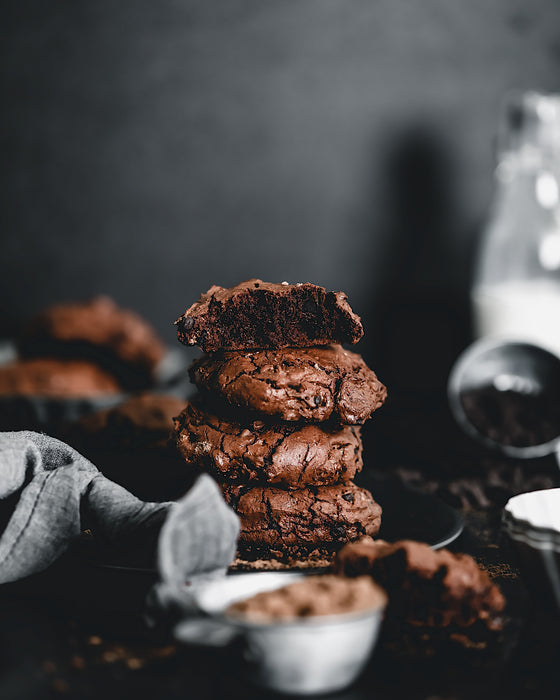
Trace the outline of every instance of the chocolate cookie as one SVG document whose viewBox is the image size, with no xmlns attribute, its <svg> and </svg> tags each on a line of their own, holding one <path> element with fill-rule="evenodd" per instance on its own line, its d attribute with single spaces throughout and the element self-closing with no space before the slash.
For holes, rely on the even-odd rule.
<svg viewBox="0 0 560 700">
<path fill-rule="evenodd" d="M 194 470 L 185 468 L 185 463 L 170 440 L 174 416 L 184 407 L 185 402 L 172 396 L 145 393 L 135 396 L 116 406 L 85 416 L 64 429 L 60 437 L 94 463 L 107 477 L 123 486 L 142 500 L 155 501 L 172 500 L 181 496 L 189 489 L 196 475 Z"/>
<path fill-rule="evenodd" d="M 58 398 L 74 398 L 98 396 L 118 393 L 123 391 L 115 378 L 94 364 L 84 361 L 67 361 L 45 358 L 22 360 L 0 367 L 0 394 L 8 396 L 40 396 Z"/>
<path fill-rule="evenodd" d="M 188 404 L 183 412 L 175 419 L 175 429 L 178 449 L 187 462 L 193 463 L 211 471 L 221 480 L 244 482 L 250 481 L 283 484 L 295 489 L 309 484 L 320 485 L 349 481 L 362 466 L 362 446 L 359 428 L 350 426 L 285 423 L 256 420 L 254 414 L 239 419 L 215 415 L 195 401 Z"/>
<path fill-rule="evenodd" d="M 374 536 L 378 532 L 381 522 L 381 509 L 369 492 L 351 483 L 332 486 L 314 487 L 290 490 L 273 487 L 258 487 L 252 488 L 221 485 L 227 502 L 235 509 L 241 520 L 241 532 L 238 546 L 239 555 L 248 560 L 266 558 L 288 559 L 319 558 L 329 557 L 343 544 L 366 535 Z"/>
<path fill-rule="evenodd" d="M 214 285 L 176 321 L 179 340 L 188 345 L 199 345 L 206 353 L 222 349 L 233 350 L 260 348 L 305 347 L 338 343 L 356 343 L 363 336 L 363 329 L 360 319 L 352 310 L 343 292 L 326 292 L 324 288 L 308 283 L 291 285 L 286 282 L 280 284 L 266 283 L 257 279 L 252 279 L 228 289 Z"/>
<path fill-rule="evenodd" d="M 455 554 L 443 549 L 434 552 L 426 543 L 404 540 L 391 544 L 381 541 L 351 543 L 340 550 L 335 560 L 335 570 L 346 575 L 360 575 L 368 573 L 389 593 L 391 615 L 417 626 L 443 627 L 450 626 L 467 627 L 482 621 L 489 629 L 499 628 L 500 622 L 499 617 L 504 608 L 505 601 L 497 586 L 492 583 L 486 571 L 480 569 L 473 558 L 465 554 Z"/>
<path fill-rule="evenodd" d="M 155 447 L 167 447 L 173 426 L 173 418 L 185 407 L 185 401 L 172 396 L 144 393 L 133 397 L 109 409 L 100 411 L 83 417 L 69 428 L 69 433 L 72 437 L 74 446 L 81 448 L 110 449 L 126 450 L 130 448 Z"/>
<path fill-rule="evenodd" d="M 386 388 L 366 365 L 360 355 L 345 350 L 339 345 L 311 348 L 221 352 L 203 356 L 190 367 L 191 380 L 202 390 L 221 394 L 230 404 L 238 405 L 289 421 L 308 420 L 322 423 L 332 417 L 342 424 L 361 424 L 370 418 L 373 412 L 383 404 L 387 394 Z"/>
<path fill-rule="evenodd" d="M 165 347 L 153 328 L 136 313 L 120 308 L 110 298 L 101 296 L 88 301 L 56 305 L 45 310 L 30 320 L 18 342 L 20 354 L 25 357 L 48 356 L 93 360 L 115 374 L 123 385 L 132 389 L 147 387 L 152 383 L 154 370 L 164 355 Z"/>
</svg>

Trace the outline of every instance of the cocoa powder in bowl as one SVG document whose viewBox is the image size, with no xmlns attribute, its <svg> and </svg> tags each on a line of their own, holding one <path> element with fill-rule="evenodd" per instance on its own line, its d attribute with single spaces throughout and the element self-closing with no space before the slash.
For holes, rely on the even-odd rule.
<svg viewBox="0 0 560 700">
<path fill-rule="evenodd" d="M 518 447 L 527 447 L 547 443 L 560 435 L 560 397 L 551 393 L 527 394 L 510 390 L 501 391 L 490 385 L 464 392 L 461 396 L 461 403 L 466 416 L 475 428 L 483 435 L 500 444 Z"/>
</svg>

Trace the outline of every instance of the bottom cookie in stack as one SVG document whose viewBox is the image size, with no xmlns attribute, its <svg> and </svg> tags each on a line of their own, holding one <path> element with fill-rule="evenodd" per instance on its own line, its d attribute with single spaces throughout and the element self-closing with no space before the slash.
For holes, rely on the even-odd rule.
<svg viewBox="0 0 560 700">
<path fill-rule="evenodd" d="M 350 481 L 362 466 L 362 444 L 358 427 L 323 424 L 290 423 L 257 419 L 254 414 L 232 415 L 222 407 L 218 415 L 196 398 L 175 420 L 176 439 L 179 452 L 194 469 L 202 469 L 211 472 L 220 484 L 225 497 L 240 516 L 241 530 L 239 545 L 239 568 L 268 568 L 328 564 L 337 550 L 346 543 L 368 535 L 375 536 L 380 528 L 381 509 L 369 492 L 356 486 Z"/>
<path fill-rule="evenodd" d="M 239 556 L 247 561 L 270 558 L 285 561 L 313 559 L 329 560 L 342 545 L 367 535 L 374 536 L 379 531 L 381 520 L 381 508 L 367 490 L 358 487 L 352 483 L 292 490 L 275 487 L 221 486 L 226 500 L 237 512 L 241 520 L 241 530 L 239 542 Z"/>
</svg>

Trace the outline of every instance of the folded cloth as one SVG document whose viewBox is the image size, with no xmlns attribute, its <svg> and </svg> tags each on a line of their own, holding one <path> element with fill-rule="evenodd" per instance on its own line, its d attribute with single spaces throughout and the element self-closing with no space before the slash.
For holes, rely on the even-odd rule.
<svg viewBox="0 0 560 700">
<path fill-rule="evenodd" d="M 44 570 L 58 558 L 86 528 L 97 538 L 114 544 L 126 538 L 140 542 L 145 538 L 158 536 L 158 564 L 163 583 L 174 588 L 194 577 L 222 574 L 234 558 L 239 528 L 238 518 L 225 503 L 217 486 L 210 477 L 203 475 L 182 499 L 174 503 L 145 503 L 102 475 L 93 464 L 68 445 L 44 434 L 23 431 L 0 433 L 0 583 L 7 583 Z"/>
</svg>

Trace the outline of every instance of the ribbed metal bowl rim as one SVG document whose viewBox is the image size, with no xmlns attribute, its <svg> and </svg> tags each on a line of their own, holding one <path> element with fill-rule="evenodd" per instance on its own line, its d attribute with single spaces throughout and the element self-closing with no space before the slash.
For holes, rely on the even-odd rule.
<svg viewBox="0 0 560 700">
<path fill-rule="evenodd" d="M 460 354 L 450 372 L 447 385 L 447 392 L 448 402 L 453 416 L 463 432 L 478 442 L 493 450 L 509 456 L 524 459 L 530 459 L 548 456 L 560 448 L 560 435 L 544 443 L 526 446 L 504 445 L 486 436 L 475 427 L 468 418 L 460 399 L 461 377 L 465 367 L 471 359 L 479 354 L 498 348 L 506 344 L 517 345 L 527 345 L 527 341 L 511 339 L 507 340 L 492 337 L 488 338 L 482 338 L 474 342 Z M 545 352 L 553 354 L 543 348 L 540 348 Z"/>
<path fill-rule="evenodd" d="M 553 528 L 549 528 L 539 527 L 531 524 L 528 520 L 515 518 L 509 511 L 504 510 L 502 516 L 502 525 L 511 538 L 525 543 L 536 549 L 544 549 L 548 550 L 557 548 L 560 554 L 560 531 Z"/>
</svg>

